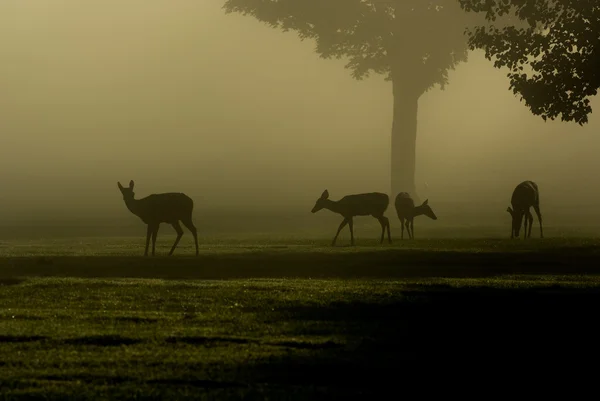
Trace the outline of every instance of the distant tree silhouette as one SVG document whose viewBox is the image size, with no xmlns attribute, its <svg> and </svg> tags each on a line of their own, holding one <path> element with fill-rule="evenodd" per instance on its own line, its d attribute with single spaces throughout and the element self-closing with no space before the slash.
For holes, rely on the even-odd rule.
<svg viewBox="0 0 600 401">
<path fill-rule="evenodd" d="M 301 39 L 315 39 L 317 53 L 323 58 L 348 58 L 346 68 L 350 69 L 354 78 L 358 80 L 365 78 L 372 72 L 384 75 L 386 80 L 391 81 L 394 103 L 391 142 L 391 189 L 393 193 L 408 192 L 415 196 L 416 143 L 418 103 L 419 97 L 437 84 L 443 89 L 448 82 L 448 71 L 461 62 L 467 60 L 468 46 L 464 31 L 474 20 L 475 13 L 466 13 L 455 0 L 226 0 L 224 7 L 226 13 L 236 12 L 245 15 L 250 15 L 274 28 L 296 31 Z"/>
<path fill-rule="evenodd" d="M 495 67 L 509 67 L 510 89 L 521 97 L 534 115 L 554 119 L 561 115 L 561 121 L 574 121 L 582 125 L 588 122 L 588 116 L 592 111 L 589 98 L 595 95 L 600 85 L 600 3 L 595 0 L 459 0 L 462 7 L 469 11 L 485 12 L 488 20 L 493 22 L 510 15 L 523 21 L 519 27 L 477 27 L 470 30 L 469 46 L 473 49 L 478 48 L 485 49 L 487 59 L 495 58 Z"/>
</svg>

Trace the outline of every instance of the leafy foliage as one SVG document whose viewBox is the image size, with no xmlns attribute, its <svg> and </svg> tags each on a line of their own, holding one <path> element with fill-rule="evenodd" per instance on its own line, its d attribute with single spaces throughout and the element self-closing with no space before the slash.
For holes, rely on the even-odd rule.
<svg viewBox="0 0 600 401">
<path fill-rule="evenodd" d="M 595 0 L 459 0 L 462 7 L 470 11 L 485 12 L 488 20 L 493 22 L 502 17 L 511 15 L 526 23 L 522 26 L 486 27 L 480 26 L 468 32 L 470 49 L 483 48 L 488 59 L 495 58 L 495 67 L 509 67 L 510 87 L 515 94 L 519 94 L 533 114 L 553 120 L 559 116 L 564 121 L 575 121 L 581 125 L 588 122 L 588 116 L 592 111 L 589 98 L 595 95 L 600 84 L 600 65 L 599 61 L 600 41 L 600 4 Z"/>
<path fill-rule="evenodd" d="M 387 80 L 401 79 L 411 85 L 411 89 L 420 95 L 438 83 L 442 88 L 448 83 L 447 71 L 467 59 L 468 46 L 464 33 L 464 28 L 472 16 L 461 10 L 456 0 L 422 1 L 417 0 L 226 0 L 224 7 L 226 13 L 236 12 L 245 15 L 250 15 L 274 28 L 296 31 L 301 39 L 315 39 L 317 53 L 324 58 L 347 58 L 346 68 L 350 69 L 355 80 L 368 77 L 371 72 L 384 75 Z"/>
</svg>

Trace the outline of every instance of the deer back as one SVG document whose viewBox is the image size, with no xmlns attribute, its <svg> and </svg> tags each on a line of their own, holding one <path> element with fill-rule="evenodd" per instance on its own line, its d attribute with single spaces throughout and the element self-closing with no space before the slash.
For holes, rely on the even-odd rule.
<svg viewBox="0 0 600 401">
<path fill-rule="evenodd" d="M 415 204 L 413 199 L 408 193 L 404 192 L 400 192 L 395 199 L 395 208 L 399 217 L 407 217 L 411 216 L 415 208 Z"/>
<path fill-rule="evenodd" d="M 369 193 L 355 194 L 345 196 L 338 201 L 338 207 L 342 215 L 347 216 L 383 215 L 389 204 L 389 198 L 387 194 L 376 192 Z"/>
<path fill-rule="evenodd" d="M 183 220 L 191 217 L 193 208 L 193 199 L 182 193 L 163 193 L 161 194 L 154 194 L 138 200 L 138 214 L 143 221 L 147 223 L 155 223 L 162 222 L 171 223 L 179 220 Z"/>
<path fill-rule="evenodd" d="M 511 199 L 511 203 L 514 210 L 522 210 L 539 203 L 539 192 L 537 184 L 531 181 L 525 181 L 516 186 L 513 192 Z"/>
</svg>

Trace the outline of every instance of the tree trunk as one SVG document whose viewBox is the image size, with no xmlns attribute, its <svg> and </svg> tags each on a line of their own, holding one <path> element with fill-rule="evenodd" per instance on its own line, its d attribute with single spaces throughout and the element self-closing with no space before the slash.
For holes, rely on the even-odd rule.
<svg viewBox="0 0 600 401">
<path fill-rule="evenodd" d="M 392 192 L 391 197 L 393 201 L 399 192 L 408 192 L 417 203 L 418 201 L 415 183 L 416 159 L 416 147 L 417 125 L 418 101 L 421 93 L 411 88 L 410 85 L 404 84 L 397 79 L 393 79 L 393 119 L 391 141 L 391 188 Z"/>
</svg>

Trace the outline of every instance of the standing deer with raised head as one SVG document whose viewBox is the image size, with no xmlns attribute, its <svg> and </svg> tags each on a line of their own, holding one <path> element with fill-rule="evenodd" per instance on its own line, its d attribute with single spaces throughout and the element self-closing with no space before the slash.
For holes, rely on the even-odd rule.
<svg viewBox="0 0 600 401">
<path fill-rule="evenodd" d="M 179 221 L 192 232 L 194 238 L 197 257 L 199 254 L 197 234 L 197 230 L 192 221 L 193 201 L 190 197 L 182 193 L 169 193 L 153 194 L 141 199 L 134 199 L 135 193 L 133 192 L 134 184 L 133 180 L 131 180 L 128 187 L 123 187 L 118 181 L 118 186 L 123 196 L 126 206 L 132 213 L 140 218 L 147 226 L 147 231 L 145 251 L 144 256 L 148 256 L 148 251 L 150 238 L 152 235 L 152 256 L 155 256 L 155 244 L 160 224 L 164 222 L 172 225 L 178 235 L 168 255 L 172 255 L 183 234 L 183 230 L 180 225 Z"/>
<path fill-rule="evenodd" d="M 358 216 L 366 216 L 371 215 L 379 221 L 382 229 L 380 243 L 383 243 L 386 229 L 389 243 L 391 243 L 390 225 L 388 218 L 383 215 L 389 204 L 389 198 L 387 194 L 377 192 L 347 195 L 337 201 L 330 200 L 328 191 L 325 190 L 315 204 L 311 212 L 314 213 L 322 209 L 327 209 L 335 213 L 342 215 L 344 219 L 339 226 L 336 234 L 332 242 L 332 246 L 334 246 L 341 230 L 348 224 L 351 236 L 351 245 L 354 246 L 353 225 L 353 217 Z"/>
<path fill-rule="evenodd" d="M 516 186 L 513 192 L 511 200 L 512 208 L 508 206 L 507 211 L 512 216 L 511 238 L 519 238 L 522 221 L 524 224 L 524 238 L 530 237 L 533 223 L 533 216 L 530 211 L 530 207 L 534 207 L 540 226 L 540 235 L 543 239 L 543 231 L 542 218 L 539 205 L 539 190 L 537 184 L 532 181 L 525 181 Z M 527 229 L 529 222 L 529 230 Z"/>
<path fill-rule="evenodd" d="M 436 221 L 437 217 L 431 208 L 428 204 L 428 198 L 420 206 L 415 206 L 414 200 L 412 198 L 407 192 L 400 192 L 395 199 L 395 208 L 402 227 L 401 234 L 401 239 L 403 239 L 405 225 L 410 239 L 414 239 L 414 219 L 416 216 L 423 215 L 427 216 Z"/>
</svg>

